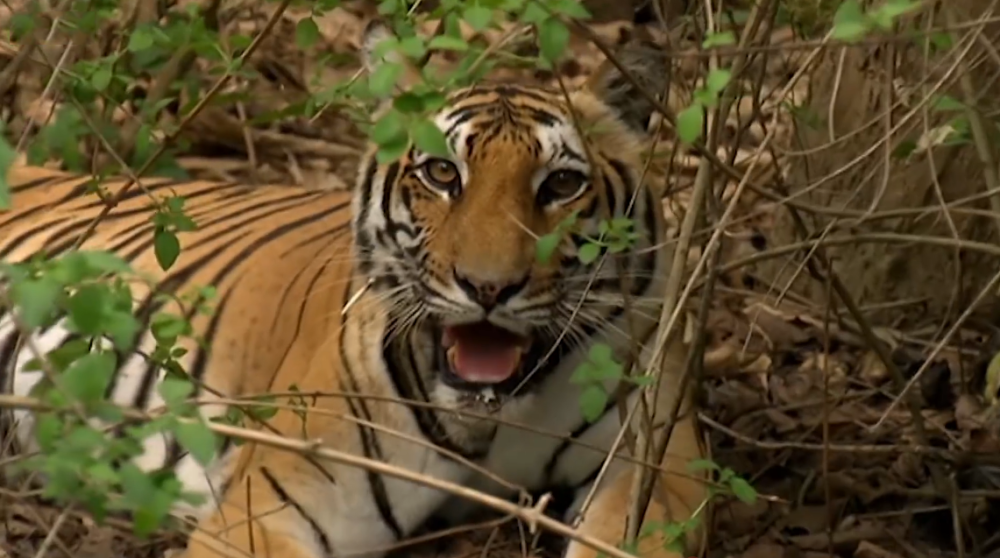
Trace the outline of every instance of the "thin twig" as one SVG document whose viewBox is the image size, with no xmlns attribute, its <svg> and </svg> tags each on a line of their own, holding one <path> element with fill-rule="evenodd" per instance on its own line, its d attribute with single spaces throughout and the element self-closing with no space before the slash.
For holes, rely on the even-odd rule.
<svg viewBox="0 0 1000 558">
<path fill-rule="evenodd" d="M 71 505 L 65 508 L 59 515 L 35 553 L 35 558 L 43 558 L 57 538 L 63 524 L 71 512 L 73 506 Z"/>
</svg>

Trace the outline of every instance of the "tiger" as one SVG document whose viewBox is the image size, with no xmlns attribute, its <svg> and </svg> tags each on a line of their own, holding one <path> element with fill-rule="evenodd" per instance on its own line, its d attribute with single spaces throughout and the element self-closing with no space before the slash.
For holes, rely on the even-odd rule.
<svg viewBox="0 0 1000 558">
<path fill-rule="evenodd" d="M 655 106 L 638 88 L 660 93 L 665 87 L 664 56 L 644 42 L 632 41 L 594 72 L 583 85 L 567 91 L 542 85 L 483 80 L 452 92 L 431 119 L 445 135 L 449 155 L 426 153 L 413 144 L 394 161 L 379 161 L 377 145 L 369 141 L 352 190 L 336 191 L 218 181 L 145 178 L 90 232 L 87 227 L 106 204 L 87 193 L 90 177 L 18 164 L 8 171 L 14 209 L 0 215 L 0 261 L 15 262 L 63 253 L 71 247 L 112 252 L 157 281 L 154 288 L 134 287 L 133 303 L 142 324 L 131 354 L 122 354 L 106 396 L 122 406 L 148 411 L 164 403 L 157 390 L 166 372 L 149 363 L 152 312 L 179 309 L 170 297 L 196 284 L 215 288 L 213 312 L 186 314 L 204 342 L 179 341 L 187 351 L 179 360 L 207 401 L 270 393 L 332 393 L 340 396 L 304 398 L 305 410 L 279 406 L 260 428 L 501 497 L 517 498 L 520 489 L 557 496 L 549 508 L 585 537 L 620 546 L 625 534 L 635 476 L 646 463 L 628 457 L 629 442 L 616 443 L 625 415 L 613 399 L 596 418 L 585 420 L 579 401 L 585 387 L 572 377 L 598 342 L 610 348 L 619 363 L 640 346 L 640 366 L 650 365 L 672 253 L 658 190 L 643 179 L 643 160 Z M 226 444 L 205 467 L 170 437 L 151 437 L 137 460 L 144 471 L 171 466 L 186 491 L 204 496 L 204 503 L 172 511 L 197 523 L 183 552 L 184 558 L 235 557 L 327 558 L 349 554 L 375 558 L 431 525 L 463 525 L 482 512 L 476 504 L 431 486 L 250 441 Z M 706 483 L 686 465 L 705 456 L 689 390 L 679 387 L 689 348 L 681 338 L 666 345 L 656 416 L 659 425 L 677 402 L 681 408 L 643 521 L 648 527 L 687 519 L 706 502 Z M 64 320 L 23 340 L 12 309 L 0 306 L 0 375 L 6 392 L 27 397 L 43 373 L 26 365 L 33 357 L 28 345 L 50 352 L 73 336 Z M 157 263 L 148 196 L 180 196 L 196 228 L 176 233 L 183 249 L 167 272 Z M 630 249 L 585 261 L 578 253 L 609 217 L 631 219 L 636 239 Z M 375 46 L 394 35 L 387 25 L 375 19 L 365 27 L 361 50 L 369 72 L 393 55 L 378 54 Z M 635 549 L 642 557 L 679 558 L 661 529 L 651 529 Z M 34 413 L 17 409 L 9 419 L 21 452 L 33 449 Z M 576 222 L 547 259 L 539 256 L 538 241 L 572 217 Z M 569 536 L 558 550 L 565 558 L 591 558 L 599 551 Z M 619 377 L 603 381 L 608 394 L 620 390 L 632 406 L 643 390 Z M 690 547 L 704 543 L 705 529 L 698 526 L 681 542 Z M 411 87 L 420 74 L 408 66 L 397 88 Z M 225 405 L 204 405 L 200 411 L 208 420 L 220 416 Z M 124 177 L 105 179 L 101 186 L 112 193 L 126 184 Z M 619 452 L 604 471 L 604 460 L 613 446 Z"/>
</svg>

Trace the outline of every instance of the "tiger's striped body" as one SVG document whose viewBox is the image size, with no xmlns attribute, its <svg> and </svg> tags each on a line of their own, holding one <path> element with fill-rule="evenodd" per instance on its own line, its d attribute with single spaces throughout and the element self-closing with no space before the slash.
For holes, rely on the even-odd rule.
<svg viewBox="0 0 1000 558">
<path fill-rule="evenodd" d="M 565 100 L 557 92 L 506 85 L 486 85 L 455 93 L 435 120 L 447 136 L 454 157 L 444 161 L 412 150 L 397 163 L 377 164 L 373 148 L 365 157 L 354 194 L 193 182 L 145 181 L 147 191 L 182 196 L 199 230 L 181 234 L 182 253 L 169 272 L 161 272 L 154 256 L 147 198 L 136 189 L 82 246 L 114 250 L 139 270 L 160 276 L 158 291 L 178 292 L 200 284 L 219 290 L 214 314 L 190 316 L 211 350 L 191 344 L 182 365 L 211 392 L 230 397 L 268 392 L 361 393 L 372 398 L 319 397 L 309 402 L 308 415 L 282 408 L 268 423 L 275 430 L 428 475 L 502 494 L 510 490 L 469 466 L 473 462 L 508 483 L 534 491 L 568 487 L 584 496 L 605 455 L 593 448 L 611 448 L 620 427 L 618 411 L 610 405 L 594 425 L 582 419 L 578 404 L 581 388 L 569 380 L 593 343 L 605 342 L 624 358 L 635 335 L 640 345 L 651 344 L 659 312 L 657 302 L 669 264 L 658 199 L 639 183 L 643 135 L 634 121 L 636 97 L 613 72 L 595 87 L 572 98 L 584 129 L 594 129 L 589 149 L 583 143 Z M 186 555 L 190 558 L 225 556 L 323 557 L 350 554 L 378 556 L 437 514 L 456 522 L 466 518 L 467 508 L 438 491 L 389 477 L 252 444 L 228 448 L 217 463 L 204 470 L 172 442 L 151 440 L 141 464 L 150 468 L 173 462 L 186 487 L 210 496 Z M 39 169 L 17 168 L 12 173 L 15 211 L 0 217 L 0 254 L 7 262 L 70 248 L 102 206 L 95 196 L 80 197 L 82 180 Z M 549 263 L 536 260 L 535 241 L 575 211 L 583 234 L 596 237 L 605 202 L 611 215 L 633 217 L 641 240 L 634 251 L 618 257 L 629 280 L 628 313 L 618 277 L 622 270 L 611 257 L 598 272 L 574 258 L 581 237 L 566 241 Z M 583 518 L 582 530 L 614 544 L 621 539 L 634 467 L 617 460 Z M 125 406 L 156 407 L 155 371 L 137 354 L 124 361 L 109 395 Z M 697 480 L 663 476 L 647 518 L 685 520 L 703 496 Z M 0 371 L 23 396 L 41 376 L 19 369 L 32 355 L 20 345 L 9 314 L 0 317 Z M 666 465 L 678 471 L 701 451 L 690 418 L 675 429 Z M 668 350 L 674 368 L 664 375 L 662 407 L 671 408 L 684 353 L 679 343 Z M 47 351 L 66 339 L 67 329 L 56 326 L 35 337 L 35 345 Z M 159 305 L 142 291 L 135 293 L 137 312 L 146 319 Z M 30 446 L 30 415 L 19 414 L 21 444 Z M 449 408 L 493 415 L 502 422 L 447 412 Z M 592 556 L 585 546 L 570 544 L 567 557 Z M 440 406 L 407 407 L 392 401 L 402 397 Z M 541 433 L 570 434 L 590 447 Z M 152 336 L 146 331 L 139 353 L 152 349 Z M 654 556 L 674 556 L 653 544 Z M 659 71 L 636 60 L 640 72 Z M 534 432 L 502 421 L 532 425 Z"/>
</svg>

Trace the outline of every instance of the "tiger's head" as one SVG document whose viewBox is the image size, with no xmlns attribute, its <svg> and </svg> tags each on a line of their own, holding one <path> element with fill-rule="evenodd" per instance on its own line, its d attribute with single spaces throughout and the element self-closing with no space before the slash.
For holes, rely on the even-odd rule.
<svg viewBox="0 0 1000 558">
<path fill-rule="evenodd" d="M 625 307 L 645 313 L 647 326 L 658 318 L 649 295 L 666 274 L 661 207 L 657 194 L 639 183 L 649 148 L 647 129 L 654 107 L 633 83 L 658 96 L 666 86 L 666 61 L 656 46 L 637 44 L 622 49 L 615 57 L 634 78 L 630 79 L 608 61 L 583 87 L 566 95 L 557 89 L 501 83 L 481 83 L 452 93 L 432 120 L 444 132 L 450 152 L 447 157 L 433 156 L 412 146 L 397 162 L 378 164 L 373 145 L 362 164 L 354 207 L 355 248 L 361 271 L 372 280 L 373 289 L 390 303 L 400 336 L 416 332 L 434 343 L 433 365 L 434 399 L 455 401 L 456 395 L 488 392 L 506 398 L 526 392 L 553 369 L 568 352 L 589 346 L 594 335 L 626 339 Z M 581 246 L 601 236 L 607 217 L 630 217 L 637 240 L 630 250 L 593 259 L 578 257 Z M 374 21 L 364 33 L 370 71 L 382 62 L 373 55 L 376 45 L 391 35 L 386 26 Z M 550 258 L 538 253 L 539 238 L 575 222 Z M 626 298 L 620 280 L 624 275 L 629 294 Z"/>
</svg>

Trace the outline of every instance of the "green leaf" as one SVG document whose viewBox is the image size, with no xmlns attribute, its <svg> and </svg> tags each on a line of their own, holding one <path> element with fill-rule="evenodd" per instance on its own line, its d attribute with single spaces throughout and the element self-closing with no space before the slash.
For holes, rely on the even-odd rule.
<svg viewBox="0 0 1000 558">
<path fill-rule="evenodd" d="M 404 92 L 393 99 L 393 107 L 401 113 L 407 114 L 418 113 L 422 112 L 424 108 L 424 98 L 411 92 Z"/>
<path fill-rule="evenodd" d="M 382 59 L 399 48 L 399 39 L 394 36 L 388 36 L 379 41 L 372 50 L 372 56 L 377 59 Z"/>
<path fill-rule="evenodd" d="M 558 19 L 553 17 L 546 20 L 540 24 L 538 30 L 539 46 L 542 57 L 551 63 L 555 63 L 559 60 L 566 48 L 569 42 L 570 33 L 568 28 Z"/>
<path fill-rule="evenodd" d="M 200 465 L 207 466 L 216 455 L 217 439 L 215 434 L 203 421 L 186 421 L 178 423 L 174 431 L 178 441 L 194 458 Z"/>
<path fill-rule="evenodd" d="M 912 0 L 887 0 L 877 8 L 872 15 L 872 19 L 881 27 L 887 30 L 891 28 L 895 21 L 900 16 L 905 14 L 920 6 L 920 3 Z"/>
<path fill-rule="evenodd" d="M 64 424 L 58 415 L 52 414 L 40 414 L 37 419 L 35 429 L 35 440 L 43 451 L 49 451 L 54 447 L 62 437 L 64 428 Z"/>
<path fill-rule="evenodd" d="M 376 155 L 376 159 L 379 164 L 386 164 L 399 159 L 407 150 L 409 146 L 409 140 L 404 133 L 400 138 L 388 143 L 380 145 Z"/>
<path fill-rule="evenodd" d="M 430 49 L 445 50 L 464 52 L 469 50 L 469 45 L 461 37 L 454 37 L 447 35 L 440 35 L 431 39 L 428 45 Z"/>
<path fill-rule="evenodd" d="M 127 508 L 136 512 L 133 518 L 135 530 L 139 532 L 153 532 L 157 525 L 157 520 L 150 512 L 138 513 L 146 508 L 155 499 L 157 490 L 152 477 L 139 469 L 134 463 L 127 462 L 122 464 L 119 474 L 123 491 L 123 503 Z"/>
<path fill-rule="evenodd" d="M 174 340 L 178 337 L 191 331 L 191 326 L 187 320 L 181 316 L 176 315 L 165 312 L 159 312 L 152 317 L 151 324 L 151 331 L 157 341 L 162 343 Z"/>
<path fill-rule="evenodd" d="M 607 343 L 596 343 L 591 346 L 588 352 L 588 359 L 595 364 L 601 364 L 610 362 L 614 362 L 614 356 L 612 348 Z"/>
<path fill-rule="evenodd" d="M 699 104 L 695 103 L 686 108 L 677 115 L 677 133 L 683 143 L 688 144 L 694 143 L 701 135 L 704 116 L 704 108 Z"/>
<path fill-rule="evenodd" d="M 868 30 L 868 23 L 862 10 L 860 3 L 856 0 L 845 0 L 838 8 L 833 19 L 833 27 L 831 35 L 835 39 L 850 42 L 860 39 Z"/>
<path fill-rule="evenodd" d="M 604 343 L 597 343 L 592 345 L 588 353 L 588 360 L 593 366 L 591 380 L 598 382 L 602 382 L 608 380 L 616 380 L 621 378 L 623 374 L 623 366 L 615 360 L 614 354 L 612 348 L 608 345 Z"/>
<path fill-rule="evenodd" d="M 70 341 L 61 346 L 49 351 L 46 355 L 47 360 L 56 371 L 61 371 L 65 369 L 74 362 L 90 352 L 90 340 L 85 338 L 79 338 Z M 41 370 L 41 366 L 34 369 Z"/>
<path fill-rule="evenodd" d="M 592 423 L 597 421 L 603 414 L 608 400 L 608 396 L 601 386 L 594 384 L 583 389 L 580 395 L 580 409 L 584 419 L 588 422 Z"/>
<path fill-rule="evenodd" d="M 552 16 L 541 6 L 539 2 L 531 2 L 529 1 L 520 17 L 521 23 L 530 24 L 539 24 Z"/>
<path fill-rule="evenodd" d="M 595 261 L 600 256 L 600 245 L 593 243 L 587 243 L 580 247 L 578 251 L 577 257 L 580 262 L 584 264 L 589 264 Z"/>
<path fill-rule="evenodd" d="M 87 354 L 75 361 L 61 376 L 61 387 L 65 389 L 68 394 L 87 406 L 103 400 L 105 391 L 113 376 L 116 366 L 116 359 L 113 353 L 107 352 Z"/>
<path fill-rule="evenodd" d="M 641 387 L 643 387 L 651 385 L 655 382 L 655 378 L 653 376 L 641 375 L 634 375 L 636 376 L 631 376 L 625 379 L 635 385 Z"/>
<path fill-rule="evenodd" d="M 194 386 L 192 382 L 175 378 L 167 377 L 160 382 L 157 391 L 169 408 L 185 401 L 194 392 Z"/>
<path fill-rule="evenodd" d="M 555 0 L 550 3 L 550 8 L 554 11 L 573 18 L 586 20 L 591 18 L 592 16 L 583 3 L 577 0 Z"/>
<path fill-rule="evenodd" d="M 691 472 L 696 472 L 706 470 L 717 470 L 720 468 L 718 464 L 709 459 L 694 459 L 689 462 L 686 467 Z"/>
<path fill-rule="evenodd" d="M 536 242 L 536 258 L 539 263 L 548 263 L 558 247 L 562 237 L 559 232 L 554 232 L 539 237 Z"/>
<path fill-rule="evenodd" d="M 571 375 L 570 382 L 577 385 L 587 385 L 599 380 L 599 370 L 589 361 L 583 361 L 575 368 L 573 374 Z"/>
<path fill-rule="evenodd" d="M 297 23 L 295 31 L 295 40 L 298 47 L 303 49 L 311 47 L 316 44 L 321 35 L 317 24 L 310 16 L 302 19 Z"/>
<path fill-rule="evenodd" d="M 105 306 L 110 302 L 108 295 L 110 294 L 105 285 L 90 284 L 82 286 L 72 295 L 67 304 L 67 308 L 70 318 L 82 334 L 95 335 L 101 332 Z"/>
<path fill-rule="evenodd" d="M 4 128 L 0 125 L 0 211 L 10 210 L 12 201 L 8 177 L 10 169 L 15 159 L 16 154 L 13 148 L 2 134 Z"/>
<path fill-rule="evenodd" d="M 19 42 L 25 35 L 33 31 L 36 27 L 35 19 L 29 14 L 20 11 L 12 16 L 8 21 L 11 37 L 15 42 Z"/>
<path fill-rule="evenodd" d="M 710 72 L 706 78 L 705 86 L 711 92 L 713 96 L 718 96 L 724 89 L 729 82 L 731 77 L 731 72 L 727 69 L 715 69 Z"/>
<path fill-rule="evenodd" d="M 379 65 L 373 73 L 369 77 L 369 88 L 371 93 L 379 97 L 389 97 L 392 93 L 403 71 L 403 65 L 386 61 Z"/>
<path fill-rule="evenodd" d="M 112 67 L 108 64 L 102 64 L 96 68 L 90 77 L 90 83 L 93 88 L 98 91 L 105 91 L 110 84 L 113 77 Z"/>
<path fill-rule="evenodd" d="M 154 251 L 157 261 L 163 270 L 166 271 L 175 263 L 180 251 L 180 244 L 178 238 L 173 232 L 163 229 L 158 229 L 154 235 Z"/>
<path fill-rule="evenodd" d="M 448 145 L 445 135 L 433 121 L 426 119 L 422 119 L 414 124 L 411 130 L 411 136 L 417 148 L 429 154 L 440 157 L 446 157 L 450 155 L 450 151 Z"/>
<path fill-rule="evenodd" d="M 463 18 L 475 31 L 482 31 L 487 28 L 493 19 L 493 13 L 489 8 L 477 5 L 471 5 L 466 8 L 463 13 Z"/>
<path fill-rule="evenodd" d="M 997 352 L 989 362 L 986 370 L 985 379 L 985 384 L 983 394 L 987 402 L 992 405 L 996 404 L 998 397 L 998 390 L 1000 390 L 1000 352 Z"/>
<path fill-rule="evenodd" d="M 952 47 L 953 43 L 951 35 L 947 32 L 934 32 L 929 35 L 931 46 L 938 51 L 943 51 Z"/>
<path fill-rule="evenodd" d="M 127 262 L 119 256 L 113 253 L 105 251 L 91 251 L 81 250 L 65 255 L 62 261 L 68 261 L 72 258 L 79 258 L 84 265 L 92 270 L 97 274 L 104 273 L 123 273 L 130 272 L 131 268 Z"/>
<path fill-rule="evenodd" d="M 413 36 L 402 40 L 400 43 L 399 48 L 404 54 L 412 59 L 420 59 L 426 54 L 427 48 L 422 38 L 418 36 Z"/>
<path fill-rule="evenodd" d="M 726 31 L 722 32 L 709 34 L 703 42 L 702 47 L 706 49 L 715 47 L 732 45 L 736 43 L 735 34 L 731 31 Z"/>
<path fill-rule="evenodd" d="M 616 235 L 626 235 L 634 228 L 635 224 L 634 219 L 627 217 L 616 217 L 608 221 L 608 230 Z"/>
<path fill-rule="evenodd" d="M 131 312 L 114 311 L 107 314 L 104 319 L 103 328 L 106 333 L 110 336 L 116 348 L 122 351 L 127 351 L 131 349 L 135 342 L 135 337 L 140 329 L 140 325 L 138 321 Z"/>
<path fill-rule="evenodd" d="M 121 465 L 119 472 L 125 503 L 131 507 L 140 507 L 143 503 L 151 499 L 155 490 L 155 486 L 151 477 L 138 468 L 136 464 L 130 462 L 126 462 Z"/>
<path fill-rule="evenodd" d="M 112 485 L 117 484 L 118 480 L 118 475 L 108 462 L 97 462 L 89 466 L 87 470 L 87 475 L 91 480 L 95 480 L 101 484 Z"/>
<path fill-rule="evenodd" d="M 932 110 L 943 112 L 946 111 L 960 111 L 965 109 L 965 105 L 960 101 L 949 95 L 941 95 L 935 97 L 932 102 Z"/>
<path fill-rule="evenodd" d="M 918 146 L 917 141 L 910 139 L 904 139 L 892 150 L 892 157 L 898 159 L 904 159 L 910 156 L 915 151 Z"/>
<path fill-rule="evenodd" d="M 561 232 L 565 232 L 569 230 L 576 225 L 579 215 L 579 209 L 573 211 L 561 220 L 557 226 L 557 230 Z"/>
<path fill-rule="evenodd" d="M 149 26 L 141 26 L 134 28 L 129 37 L 129 42 L 126 49 L 131 52 L 137 52 L 146 50 L 152 47 L 156 41 L 152 30 Z"/>
<path fill-rule="evenodd" d="M 370 134 L 370 140 L 381 146 L 396 143 L 401 139 L 406 141 L 406 132 L 403 114 L 396 110 L 391 110 L 378 119 L 372 128 Z"/>
<path fill-rule="evenodd" d="M 748 481 L 738 476 L 734 476 L 729 481 L 730 488 L 734 495 L 741 501 L 747 504 L 751 504 L 755 503 L 758 495 L 757 492 Z"/>
<path fill-rule="evenodd" d="M 42 277 L 17 283 L 13 286 L 12 291 L 15 301 L 20 310 L 20 317 L 25 326 L 33 329 L 41 326 L 56 308 L 57 301 L 62 292 L 62 286 L 47 276 Z"/>
<path fill-rule="evenodd" d="M 263 395 L 253 398 L 256 403 L 252 403 L 247 409 L 247 414 L 260 421 L 266 421 L 275 416 L 278 410 L 275 397 L 270 395 Z"/>
<path fill-rule="evenodd" d="M 436 111 L 442 108 L 447 102 L 446 96 L 439 91 L 429 91 L 431 92 L 426 92 L 421 95 L 421 99 L 425 110 L 430 111 Z"/>
</svg>

